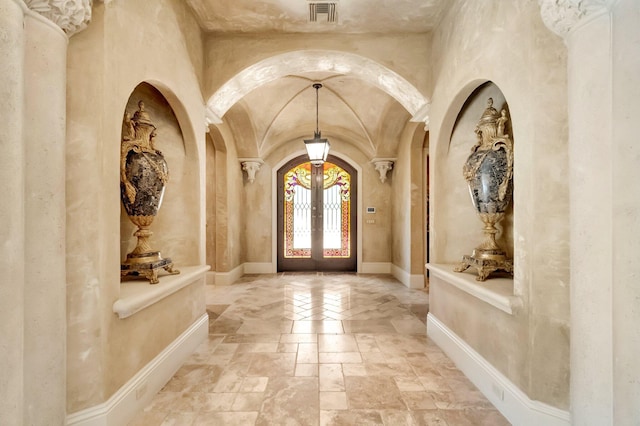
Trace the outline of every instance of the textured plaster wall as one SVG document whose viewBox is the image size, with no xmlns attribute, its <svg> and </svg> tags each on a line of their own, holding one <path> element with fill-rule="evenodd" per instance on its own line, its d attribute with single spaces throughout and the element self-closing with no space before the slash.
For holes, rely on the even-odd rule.
<svg viewBox="0 0 640 426">
<path fill-rule="evenodd" d="M 204 263 L 204 206 L 199 197 L 204 171 L 204 131 L 203 102 L 199 81 L 202 60 L 191 61 L 202 44 L 200 30 L 180 1 L 134 2 L 116 1 L 94 4 L 91 26 L 70 39 L 67 72 L 67 223 L 74 225 L 67 227 L 67 412 L 72 413 L 104 402 L 167 344 L 185 330 L 193 319 L 204 313 L 202 286 L 196 284 L 125 320 L 120 320 L 112 310 L 113 303 L 119 298 L 120 230 L 119 159 L 122 116 L 131 92 L 140 82 L 147 81 L 160 90 L 174 111 L 183 133 L 185 156 L 189 170 L 182 177 L 195 183 L 184 200 L 192 202 L 177 218 L 186 217 L 191 221 L 188 234 L 195 245 L 183 258 L 191 263 Z M 172 255 L 182 258 L 181 247 L 175 246 Z"/>
<path fill-rule="evenodd" d="M 215 233 L 214 239 L 207 239 L 207 258 L 212 260 L 216 272 L 227 272 L 231 271 L 243 263 L 244 246 L 243 242 L 245 233 L 243 217 L 244 211 L 247 207 L 243 202 L 242 173 L 235 146 L 235 138 L 226 124 L 216 126 L 210 126 L 210 135 L 215 151 L 208 154 L 207 172 L 206 195 L 208 212 L 207 219 L 208 227 L 214 226 L 214 229 L 209 229 L 209 233 Z"/>
<path fill-rule="evenodd" d="M 408 123 L 402 134 L 398 151 L 398 155 L 393 171 L 388 174 L 393 177 L 390 182 L 392 191 L 391 198 L 392 218 L 391 222 L 393 243 L 393 264 L 409 274 L 424 274 L 424 250 L 423 235 L 421 231 L 423 216 L 423 157 L 422 142 L 425 132 L 420 128 L 422 124 Z"/>
<path fill-rule="evenodd" d="M 244 202 L 243 179 L 243 174 L 234 144 L 230 144 L 227 154 L 227 202 L 228 212 L 226 237 L 228 246 L 227 256 L 229 268 L 225 270 L 231 270 L 239 266 L 246 261 L 245 238 L 251 236 L 247 232 L 245 224 L 243 220 L 246 211 L 251 209 L 251 205 Z"/>
<path fill-rule="evenodd" d="M 467 342 L 530 397 L 566 410 L 569 402 L 569 227 L 567 157 L 566 53 L 563 43 L 543 26 L 537 2 L 529 0 L 510 1 L 453 2 L 433 36 L 434 91 L 431 112 L 431 142 L 430 155 L 433 160 L 431 201 L 431 262 L 453 262 L 455 253 L 463 254 L 469 250 L 467 238 L 451 238 L 452 222 L 448 215 L 446 200 L 450 182 L 443 178 L 450 137 L 458 112 L 472 91 L 486 81 L 493 81 L 500 89 L 509 103 L 513 129 L 516 136 L 514 174 L 514 294 L 521 298 L 523 307 L 510 316 L 494 311 L 483 302 L 472 298 L 438 280 L 431 280 L 431 312 Z"/>
</svg>

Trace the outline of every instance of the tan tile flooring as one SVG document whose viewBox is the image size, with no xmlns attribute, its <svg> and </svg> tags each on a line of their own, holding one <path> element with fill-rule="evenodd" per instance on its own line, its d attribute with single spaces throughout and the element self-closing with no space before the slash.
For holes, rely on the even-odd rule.
<svg viewBox="0 0 640 426">
<path fill-rule="evenodd" d="M 206 286 L 207 307 L 210 317 L 209 337 L 170 380 L 148 407 L 131 422 L 131 426 L 179 425 L 502 425 L 509 424 L 491 404 L 426 335 L 425 321 L 428 308 L 428 296 L 424 291 L 408 289 L 390 276 L 321 273 L 287 274 L 246 276 L 236 284 L 226 287 Z"/>
</svg>

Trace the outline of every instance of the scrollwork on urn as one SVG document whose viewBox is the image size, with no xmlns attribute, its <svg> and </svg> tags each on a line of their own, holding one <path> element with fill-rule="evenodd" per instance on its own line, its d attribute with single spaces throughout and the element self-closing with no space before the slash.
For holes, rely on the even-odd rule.
<svg viewBox="0 0 640 426">
<path fill-rule="evenodd" d="M 512 197 L 513 157 L 513 144 L 506 127 L 509 120 L 507 110 L 503 108 L 500 114 L 493 106 L 493 98 L 488 98 L 487 106 L 475 129 L 477 141 L 463 167 L 463 175 L 468 185 L 473 204 L 484 226 L 485 239 L 473 252 L 471 256 L 465 255 L 462 262 L 454 269 L 458 272 L 462 272 L 472 266 L 476 268 L 478 272 L 477 280 L 484 281 L 490 273 L 500 269 L 513 274 L 513 267 L 512 260 L 507 258 L 505 251 L 496 243 L 497 228 L 494 226 L 504 218 Z"/>
<path fill-rule="evenodd" d="M 148 229 L 156 216 L 162 203 L 165 187 L 169 177 L 167 164 L 162 153 L 155 147 L 156 127 L 151 120 L 143 102 L 139 101 L 138 108 L 132 118 L 126 112 L 123 121 L 123 128 L 121 146 L 120 175 L 121 185 L 121 199 L 125 210 L 129 218 L 139 229 L 133 235 L 137 237 L 137 244 L 133 251 L 127 255 L 126 261 L 121 265 L 121 276 L 132 275 L 146 277 L 152 285 L 158 283 L 157 270 L 161 268 L 172 274 L 176 274 L 180 272 L 173 269 L 173 264 L 170 258 L 162 258 L 159 251 L 154 251 L 151 247 L 149 240 L 153 233 Z"/>
</svg>

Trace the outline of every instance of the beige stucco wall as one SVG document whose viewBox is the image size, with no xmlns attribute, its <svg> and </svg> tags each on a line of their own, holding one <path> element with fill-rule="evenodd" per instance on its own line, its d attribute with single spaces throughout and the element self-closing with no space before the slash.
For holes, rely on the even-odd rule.
<svg viewBox="0 0 640 426">
<path fill-rule="evenodd" d="M 216 176 L 216 150 L 214 144 L 214 137 L 211 131 L 206 135 L 206 191 L 205 195 L 206 213 L 206 264 L 210 265 L 212 271 L 216 271 L 216 242 L 217 238 L 216 231 Z"/>
<path fill-rule="evenodd" d="M 235 139 L 228 126 L 224 123 L 216 126 L 210 126 L 209 135 L 211 142 L 207 156 L 207 177 L 206 188 L 207 218 L 208 234 L 214 233 L 213 238 L 207 239 L 207 258 L 212 260 L 215 272 L 229 272 L 242 265 L 244 261 L 244 237 L 246 233 L 244 218 L 247 207 L 244 203 L 243 176 L 235 145 Z"/>
<path fill-rule="evenodd" d="M 532 398 L 566 410 L 569 402 L 569 224 L 567 162 L 566 53 L 563 43 L 543 26 L 537 1 L 522 0 L 511 2 L 454 2 L 433 36 L 434 91 L 431 112 L 431 140 L 430 155 L 433 160 L 431 198 L 431 263 L 455 262 L 454 253 L 464 254 L 469 250 L 467 238 L 450 238 L 451 221 L 439 201 L 445 197 L 450 185 L 442 176 L 454 122 L 464 102 L 476 87 L 489 80 L 497 84 L 509 104 L 514 132 L 516 136 L 514 174 L 514 243 L 515 263 L 514 294 L 520 297 L 524 307 L 510 317 L 434 278 L 431 282 L 431 312 Z"/>
<path fill-rule="evenodd" d="M 204 312 L 202 285 L 196 284 L 125 320 L 120 320 L 111 308 L 119 296 L 120 232 L 119 157 L 122 116 L 131 92 L 140 82 L 147 81 L 161 91 L 175 113 L 184 137 L 185 166 L 193 169 L 182 177 L 194 183 L 183 200 L 192 204 L 189 208 L 191 224 L 184 235 L 193 240 L 194 247 L 188 249 L 176 244 L 169 255 L 193 264 L 204 264 L 204 204 L 199 200 L 204 164 L 204 116 L 200 84 L 202 59 L 196 53 L 202 49 L 201 32 L 183 2 L 168 0 L 153 2 L 116 1 L 94 4 L 92 22 L 88 29 L 72 38 L 69 45 L 67 92 L 67 222 L 73 226 L 67 226 L 67 411 L 71 413 L 104 402 L 167 344 L 185 330 L 192 321 Z M 169 327 L 167 317 L 176 319 Z M 180 220 L 181 214 L 174 214 L 174 220 Z M 140 336 L 148 339 L 140 343 Z"/>
<path fill-rule="evenodd" d="M 422 123 L 407 123 L 401 136 L 397 159 L 394 165 L 393 171 L 389 175 L 393 177 L 390 181 L 391 189 L 390 206 L 392 211 L 391 232 L 393 242 L 392 259 L 393 265 L 412 275 L 424 275 L 424 236 L 421 230 L 423 219 L 423 205 L 425 201 L 423 197 L 424 173 L 423 151 L 422 147 L 425 132 Z"/>
</svg>

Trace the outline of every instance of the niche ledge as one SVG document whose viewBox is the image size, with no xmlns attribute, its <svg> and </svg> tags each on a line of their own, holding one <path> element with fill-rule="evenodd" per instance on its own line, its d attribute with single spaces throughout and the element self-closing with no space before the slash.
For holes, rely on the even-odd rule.
<svg viewBox="0 0 640 426">
<path fill-rule="evenodd" d="M 520 297 L 514 295 L 514 290 L 513 279 L 507 278 L 490 278 L 483 282 L 476 281 L 476 275 L 471 272 L 464 272 L 460 273 L 452 271 L 457 264 L 438 264 L 430 263 L 425 265 L 432 275 L 441 279 L 444 283 L 449 284 L 483 301 L 508 314 L 513 315 L 514 310 L 522 305 L 522 301 Z"/>
<path fill-rule="evenodd" d="M 146 280 L 134 281 L 126 281 L 120 285 L 120 297 L 113 305 L 113 312 L 117 314 L 122 319 L 129 317 L 142 310 L 152 305 L 196 281 L 205 277 L 205 273 L 210 269 L 210 265 L 202 265 L 198 266 L 179 267 L 180 274 L 174 275 L 160 275 L 160 283 L 152 285 Z"/>
</svg>

